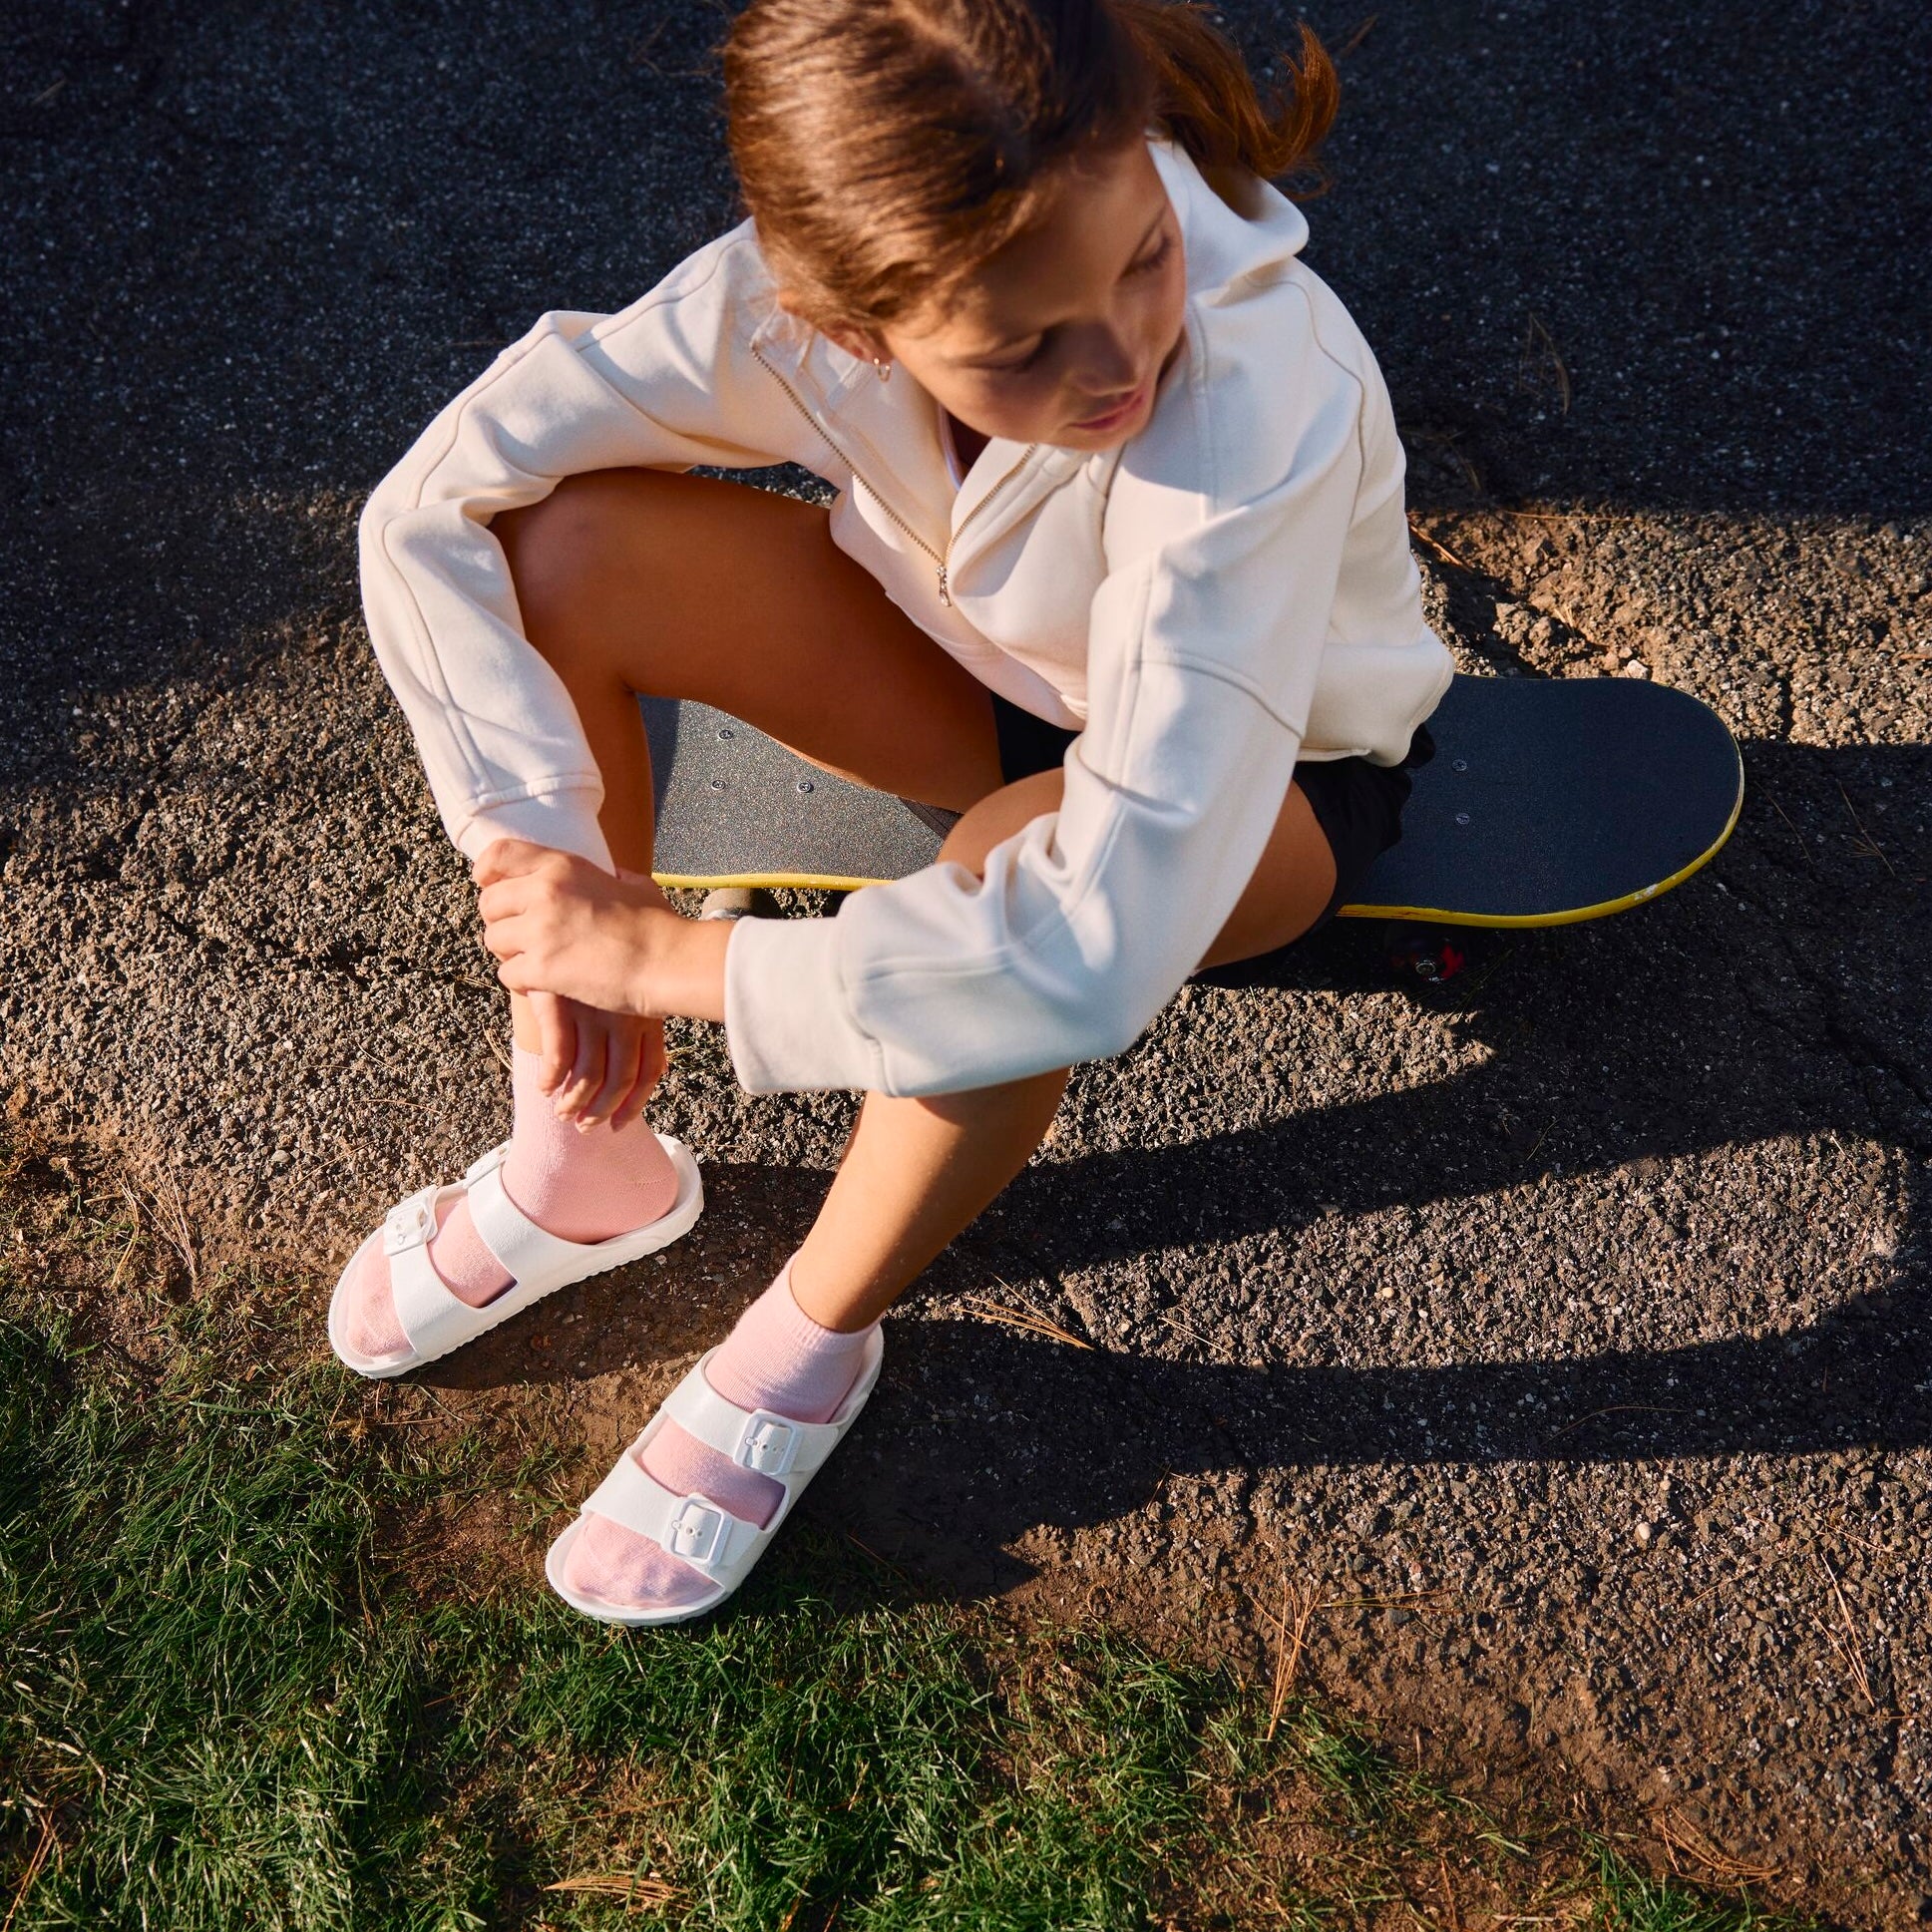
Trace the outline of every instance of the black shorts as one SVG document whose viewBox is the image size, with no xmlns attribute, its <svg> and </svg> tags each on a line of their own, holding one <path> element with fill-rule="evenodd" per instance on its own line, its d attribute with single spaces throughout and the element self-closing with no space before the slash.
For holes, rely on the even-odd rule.
<svg viewBox="0 0 1932 1932">
<path fill-rule="evenodd" d="M 1328 923 L 1352 897 L 1375 859 L 1399 840 L 1401 814 L 1411 791 L 1410 771 L 1433 757 L 1433 741 L 1425 726 L 1418 727 L 1399 766 L 1381 767 L 1360 756 L 1298 762 L 1294 771 L 1335 858 L 1337 880 L 1334 893 L 1311 932 Z M 1050 724 L 996 694 L 991 695 L 1002 775 L 1006 783 L 1060 766 L 1076 732 Z"/>
</svg>

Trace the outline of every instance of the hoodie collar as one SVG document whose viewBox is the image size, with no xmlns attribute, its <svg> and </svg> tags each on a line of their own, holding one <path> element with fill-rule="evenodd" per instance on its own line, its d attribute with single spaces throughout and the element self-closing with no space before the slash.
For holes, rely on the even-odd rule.
<svg viewBox="0 0 1932 1932">
<path fill-rule="evenodd" d="M 1211 305 L 1228 298 L 1247 279 L 1274 271 L 1301 252 L 1309 235 L 1308 221 L 1299 208 L 1270 184 L 1241 171 L 1236 192 L 1245 204 L 1239 212 L 1220 197 L 1183 147 L 1162 137 L 1149 137 L 1149 151 L 1181 222 L 1185 245 L 1188 296 Z"/>
</svg>

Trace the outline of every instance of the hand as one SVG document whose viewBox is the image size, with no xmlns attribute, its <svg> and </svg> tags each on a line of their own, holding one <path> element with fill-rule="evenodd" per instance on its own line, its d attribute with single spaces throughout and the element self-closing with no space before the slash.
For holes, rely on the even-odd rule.
<svg viewBox="0 0 1932 1932">
<path fill-rule="evenodd" d="M 615 1130 L 638 1118 L 667 1065 L 661 1020 L 601 1011 L 549 992 L 535 990 L 527 996 L 538 1027 L 542 1088 L 553 1100 L 558 1118 L 575 1122 L 582 1132 L 606 1119 Z"/>
<path fill-rule="evenodd" d="M 735 923 L 685 920 L 672 911 L 656 886 L 636 873 L 612 877 L 583 859 L 523 841 L 499 840 L 485 851 L 475 867 L 488 949 L 502 962 L 498 977 L 515 992 L 549 991 L 603 1011 L 661 1018 L 674 1014 L 722 1022 L 725 1017 L 726 955 Z"/>
<path fill-rule="evenodd" d="M 515 992 L 547 991 L 607 1013 L 651 1016 L 644 989 L 653 927 L 681 928 L 683 924 L 654 884 L 634 873 L 616 878 L 584 859 L 520 840 L 504 839 L 491 844 L 474 867 L 487 948 L 501 963 L 498 977 Z"/>
</svg>

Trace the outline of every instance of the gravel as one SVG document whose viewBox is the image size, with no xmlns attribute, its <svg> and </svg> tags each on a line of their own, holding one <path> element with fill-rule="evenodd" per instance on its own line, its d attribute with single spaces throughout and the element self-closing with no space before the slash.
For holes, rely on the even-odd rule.
<svg viewBox="0 0 1932 1932">
<path fill-rule="evenodd" d="M 1342 928 L 1274 964 L 1189 987 L 1128 1056 L 1081 1070 L 1043 1154 L 907 1300 L 869 1423 L 808 1505 L 941 1593 L 1003 1593 L 1020 1613 L 1103 1616 L 1268 1670 L 1283 1586 L 1317 1593 L 1304 1674 L 1384 1726 L 1391 1747 L 1479 1788 L 1581 1804 L 1652 1844 L 1676 1830 L 1859 1927 L 1932 1917 L 1925 1566 L 1932 1516 L 1927 1211 L 1932 1182 L 1932 1015 L 1923 968 L 1932 707 L 1932 502 L 1919 169 L 1932 25 L 1905 2 L 1577 9 L 1552 1 L 1355 9 L 1310 6 L 1343 61 L 1346 104 L 1310 253 L 1378 346 L 1411 454 L 1410 492 L 1436 614 L 1467 668 L 1503 675 L 1647 675 L 1706 697 L 1743 741 L 1750 789 L 1736 839 L 1710 871 L 1665 901 L 1604 925 L 1480 942 L 1462 978 L 1420 997 L 1390 987 L 1371 933 Z M 17 1105 L 171 1148 L 204 1208 L 313 1249 L 319 1284 L 387 1201 L 463 1165 L 505 1122 L 498 1005 L 466 892 L 361 629 L 352 533 L 361 500 L 439 406 L 546 307 L 618 308 L 733 216 L 712 93 L 710 5 L 208 7 L 57 1 L 14 13 L 1 133 L 12 394 L 0 430 L 1 1038 Z M 683 1028 L 660 1120 L 702 1150 L 715 1207 L 673 1258 L 574 1296 L 533 1336 L 481 1344 L 442 1378 L 575 1431 L 587 1476 L 798 1238 L 839 1152 L 849 1100 L 743 1096 L 706 1028 Z M 1289 27 L 1284 8 L 1228 9 L 1258 49 Z M 1044 1315 L 1091 1350 L 1027 1336 L 986 1309 Z M 536 1581 L 531 1545 L 494 1553 Z"/>
</svg>

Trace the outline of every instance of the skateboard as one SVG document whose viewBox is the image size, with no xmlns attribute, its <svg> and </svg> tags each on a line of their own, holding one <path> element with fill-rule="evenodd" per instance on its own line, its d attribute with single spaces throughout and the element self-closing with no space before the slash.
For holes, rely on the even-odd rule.
<svg viewBox="0 0 1932 1932">
<path fill-rule="evenodd" d="M 1380 857 L 1341 916 L 1434 927 L 1523 928 L 1577 923 L 1621 912 L 1670 891 L 1702 868 L 1727 842 L 1742 804 L 1742 765 L 1735 739 L 1717 714 L 1693 696 L 1645 681 L 1625 678 L 1554 679 L 1457 675 L 1429 722 L 1436 756 L 1415 771 L 1400 842 Z M 821 771 L 735 718 L 694 703 L 642 699 L 657 795 L 657 880 L 666 887 L 855 889 L 895 879 L 934 863 L 941 836 L 917 806 Z M 1397 966 L 1423 979 L 1449 976 L 1455 949 L 1408 939 L 1413 956 Z"/>
</svg>

